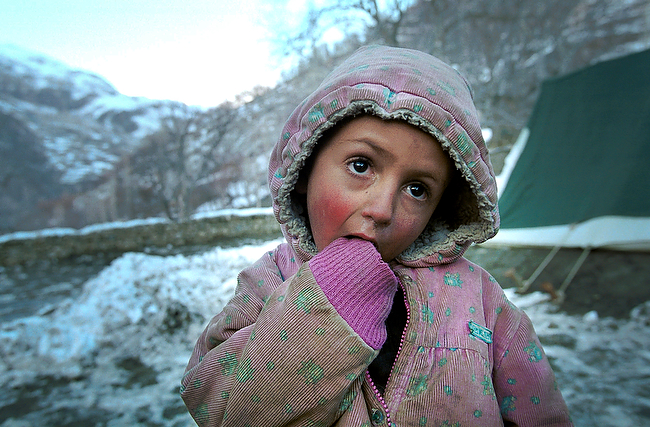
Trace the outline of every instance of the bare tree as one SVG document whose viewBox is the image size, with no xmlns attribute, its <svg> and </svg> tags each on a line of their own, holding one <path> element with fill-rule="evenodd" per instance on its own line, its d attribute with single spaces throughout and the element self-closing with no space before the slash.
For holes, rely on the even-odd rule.
<svg viewBox="0 0 650 427">
<path fill-rule="evenodd" d="M 216 152 L 237 110 L 227 103 L 205 112 L 183 105 L 172 110 L 168 116 L 163 119 L 160 130 L 146 138 L 143 147 L 136 156 L 138 163 L 133 172 L 140 176 L 140 186 L 152 192 L 155 199 L 159 201 L 166 215 L 171 219 L 181 221 L 188 217 L 192 208 L 190 201 L 193 193 L 200 180 L 206 177 L 217 168 L 219 162 Z"/>
<path fill-rule="evenodd" d="M 280 35 L 279 42 L 283 56 L 296 55 L 301 58 L 313 56 L 320 49 L 328 44 L 327 36 L 330 31 L 336 30 L 345 38 L 360 38 L 365 40 L 393 46 L 399 46 L 398 33 L 406 11 L 415 1 L 409 0 L 337 0 L 324 7 L 316 7 L 311 0 L 308 5 L 308 9 L 303 22 L 295 33 Z"/>
</svg>

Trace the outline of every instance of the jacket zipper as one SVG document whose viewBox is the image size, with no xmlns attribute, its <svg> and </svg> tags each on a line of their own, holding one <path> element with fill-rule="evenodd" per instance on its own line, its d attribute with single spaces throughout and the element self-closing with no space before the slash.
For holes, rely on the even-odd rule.
<svg viewBox="0 0 650 427">
<path fill-rule="evenodd" d="M 374 383 L 370 375 L 369 371 L 366 371 L 366 378 L 371 386 L 377 398 L 383 407 L 386 414 L 387 422 L 387 426 L 389 427 L 393 426 L 388 408 L 386 403 L 381 394 Z"/>
<path fill-rule="evenodd" d="M 410 307 L 408 303 L 406 292 L 400 281 L 400 287 L 402 287 L 404 302 L 406 309 L 406 320 L 404 329 L 401 338 L 397 353 L 394 361 L 386 384 L 388 385 L 392 376 L 398 358 L 402 350 L 406 334 L 406 331 L 410 322 Z M 387 422 L 387 427 L 394 427 L 386 402 L 374 383 L 368 370 L 366 372 L 366 377 L 374 392 L 377 398 L 382 405 L 386 414 Z"/>
</svg>

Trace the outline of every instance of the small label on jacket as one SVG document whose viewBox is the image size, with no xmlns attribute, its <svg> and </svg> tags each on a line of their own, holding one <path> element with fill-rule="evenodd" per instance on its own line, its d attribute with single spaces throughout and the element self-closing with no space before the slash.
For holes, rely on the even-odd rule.
<svg viewBox="0 0 650 427">
<path fill-rule="evenodd" d="M 487 328 L 476 323 L 470 320 L 468 324 L 470 332 L 470 335 L 475 337 L 483 341 L 488 344 L 492 343 L 492 336 L 493 332 Z"/>
</svg>

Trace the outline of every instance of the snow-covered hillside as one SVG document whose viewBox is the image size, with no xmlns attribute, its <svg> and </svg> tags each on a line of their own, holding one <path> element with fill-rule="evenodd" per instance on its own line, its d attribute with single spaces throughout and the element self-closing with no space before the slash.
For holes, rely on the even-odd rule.
<svg viewBox="0 0 650 427">
<path fill-rule="evenodd" d="M 112 179 L 128 157 L 141 148 L 147 136 L 160 131 L 164 118 L 199 111 L 198 107 L 189 107 L 177 101 L 148 99 L 123 95 L 102 77 L 86 71 L 75 69 L 55 59 L 11 45 L 0 45 L 0 157 L 2 164 L 0 170 L 0 233 L 57 226 L 82 226 L 92 222 L 116 219 L 116 215 L 90 218 L 85 205 L 95 205 L 98 212 L 110 211 L 109 207 L 100 205 L 99 201 L 107 198 L 101 186 Z M 87 194 L 92 202 L 78 202 L 78 196 Z"/>
<path fill-rule="evenodd" d="M 0 45 L 0 114 L 9 115 L 24 122 L 42 140 L 44 152 L 52 167 L 62 172 L 61 182 L 65 184 L 75 184 L 94 179 L 112 168 L 121 155 L 133 149 L 141 139 L 159 128 L 161 117 L 169 114 L 180 103 L 129 97 L 118 93 L 113 86 L 101 77 L 89 72 L 75 69 L 55 59 L 11 45 Z"/>
<path fill-rule="evenodd" d="M 63 86 L 71 86 L 71 99 L 76 102 L 90 96 L 107 95 L 117 95 L 118 93 L 110 84 L 100 77 L 92 73 L 74 69 L 55 59 L 14 45 L 0 45 L 0 64 L 5 68 L 4 72 L 11 73 L 36 91 Z M 5 87 L 4 92 L 11 92 L 11 88 Z"/>
</svg>

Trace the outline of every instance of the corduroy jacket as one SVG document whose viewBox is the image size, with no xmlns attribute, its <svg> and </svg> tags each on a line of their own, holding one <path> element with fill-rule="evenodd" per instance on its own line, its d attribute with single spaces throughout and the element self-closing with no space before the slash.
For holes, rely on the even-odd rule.
<svg viewBox="0 0 650 427">
<path fill-rule="evenodd" d="M 362 48 L 329 75 L 318 89 L 291 114 L 269 161 L 269 181 L 275 214 L 288 241 L 239 274 L 236 294 L 222 312 L 212 319 L 196 344 L 182 382 L 182 398 L 199 426 L 436 426 L 571 426 L 568 412 L 547 359 L 527 316 L 508 301 L 498 284 L 486 271 L 462 257 L 469 244 L 483 242 L 498 232 L 499 220 L 495 179 L 469 86 L 463 77 L 445 63 L 424 53 L 403 49 L 374 46 Z M 368 368 L 381 351 L 369 346 L 339 314 L 317 282 L 309 262 L 317 253 L 302 204 L 294 192 L 300 173 L 323 134 L 344 119 L 364 114 L 411 124 L 435 137 L 453 162 L 460 179 L 433 214 L 424 232 L 389 265 L 398 279 L 404 301 L 394 301 L 406 308 L 396 356 L 384 388 L 377 385 Z M 354 289 L 354 283 L 340 283 L 341 289 Z M 363 295 L 359 295 L 359 306 L 364 304 Z"/>
<path fill-rule="evenodd" d="M 295 252 L 288 244 L 283 244 L 240 274 L 236 295 L 221 313 L 212 320 L 198 341 L 183 381 L 183 398 L 199 426 L 371 426 L 392 424 L 398 426 L 497 426 L 503 425 L 536 426 L 570 426 L 567 410 L 541 346 L 526 315 L 510 303 L 494 279 L 481 268 L 464 259 L 434 268 L 395 267 L 404 294 L 409 316 L 399 351 L 384 396 L 379 393 L 366 370 L 378 352 L 367 345 L 341 318 L 316 283 L 307 263 L 301 265 Z"/>
</svg>

